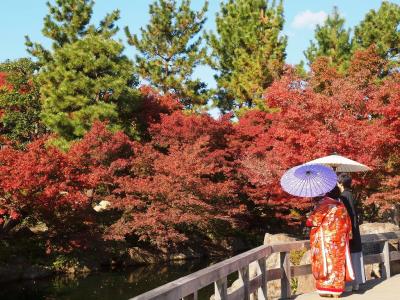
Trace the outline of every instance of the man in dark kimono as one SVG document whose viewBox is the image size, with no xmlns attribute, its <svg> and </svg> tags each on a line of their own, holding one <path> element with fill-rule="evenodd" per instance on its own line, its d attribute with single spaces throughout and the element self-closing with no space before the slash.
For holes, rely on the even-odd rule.
<svg viewBox="0 0 400 300">
<path fill-rule="evenodd" d="M 338 185 L 341 191 L 341 196 L 340 198 L 344 205 L 345 205 L 351 219 L 352 227 L 352 238 L 350 241 L 350 249 L 355 279 L 352 283 L 352 290 L 359 290 L 359 285 L 365 282 L 364 263 L 363 264 L 362 248 L 360 232 L 358 220 L 358 214 L 355 208 L 354 198 L 351 189 L 352 180 L 350 176 L 346 174 L 340 174 L 338 177 Z"/>
</svg>

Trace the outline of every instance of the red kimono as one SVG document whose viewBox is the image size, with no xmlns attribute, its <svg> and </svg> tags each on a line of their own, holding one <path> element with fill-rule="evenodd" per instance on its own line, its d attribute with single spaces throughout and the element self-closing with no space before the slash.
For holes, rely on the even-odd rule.
<svg viewBox="0 0 400 300">
<path fill-rule="evenodd" d="M 312 272 L 315 279 L 317 291 L 321 294 L 327 294 L 340 295 L 344 290 L 346 281 L 350 281 L 354 279 L 354 273 L 352 269 L 349 247 L 349 242 L 351 231 L 351 221 L 345 206 L 340 202 L 325 196 L 318 204 L 307 220 L 307 226 L 312 227 L 310 235 L 311 255 Z"/>
</svg>

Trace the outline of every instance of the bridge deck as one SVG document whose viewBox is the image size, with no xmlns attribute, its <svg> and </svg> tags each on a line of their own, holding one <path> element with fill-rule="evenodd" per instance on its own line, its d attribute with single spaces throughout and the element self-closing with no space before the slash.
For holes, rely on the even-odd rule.
<svg viewBox="0 0 400 300">
<path fill-rule="evenodd" d="M 400 275 L 395 275 L 397 276 L 392 277 L 387 280 L 372 280 L 368 282 L 356 293 L 346 293 L 342 295 L 342 299 L 352 299 L 375 300 L 389 300 L 400 299 Z M 304 294 L 296 297 L 295 300 L 310 300 L 319 299 L 317 300 L 326 299 L 330 298 L 322 298 L 316 293 L 309 294 Z"/>
</svg>

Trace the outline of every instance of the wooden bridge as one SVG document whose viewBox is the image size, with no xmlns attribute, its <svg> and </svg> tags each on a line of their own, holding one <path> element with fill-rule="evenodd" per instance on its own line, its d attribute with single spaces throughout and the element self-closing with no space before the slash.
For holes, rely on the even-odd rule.
<svg viewBox="0 0 400 300">
<path fill-rule="evenodd" d="M 263 245 L 181 278 L 133 298 L 130 300 L 143 300 L 156 299 L 175 300 L 179 299 L 188 300 L 197 300 L 200 290 L 212 284 L 214 285 L 214 296 L 216 300 L 267 299 L 267 281 L 280 280 L 281 290 L 281 299 L 288 299 L 293 298 L 291 287 L 291 279 L 297 277 L 311 274 L 311 265 L 292 266 L 289 257 L 291 251 L 310 248 L 309 240 L 291 242 L 267 245 Z M 400 231 L 383 233 L 362 235 L 363 248 L 374 246 L 381 251 L 375 254 L 364 255 L 364 265 L 379 263 L 383 274 L 382 280 L 391 278 L 390 261 L 400 260 L 399 247 L 394 251 L 390 251 L 390 241 L 397 243 L 400 239 Z M 279 253 L 280 259 L 280 268 L 272 269 L 266 269 L 266 259 L 274 253 Z M 236 272 L 241 286 L 232 291 L 228 291 L 228 275 Z M 249 279 L 249 264 L 256 261 L 257 267 L 257 275 Z M 310 294 L 298 296 L 298 299 L 312 299 L 317 295 Z M 386 299 L 397 299 L 399 293 L 395 288 L 392 297 Z M 400 285 L 400 277 L 395 277 L 395 287 Z M 365 287 L 371 286 L 371 281 Z M 393 283 L 393 279 L 387 283 Z"/>
<path fill-rule="evenodd" d="M 400 275 L 398 275 L 385 280 L 373 280 L 369 281 L 361 287 L 359 291 L 352 293 L 348 292 L 343 294 L 341 297 L 350 300 L 355 300 L 359 299 L 366 300 L 395 300 L 399 298 Z M 306 294 L 301 295 L 295 298 L 295 300 L 323 300 L 315 291 L 314 293 Z"/>
</svg>

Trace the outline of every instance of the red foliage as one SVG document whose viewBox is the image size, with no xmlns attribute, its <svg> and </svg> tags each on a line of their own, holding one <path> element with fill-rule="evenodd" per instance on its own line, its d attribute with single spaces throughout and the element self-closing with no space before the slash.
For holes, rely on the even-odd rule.
<svg viewBox="0 0 400 300">
<path fill-rule="evenodd" d="M 96 122 L 82 140 L 73 145 L 66 155 L 70 164 L 79 169 L 79 174 L 82 181 L 86 183 L 87 187 L 94 190 L 101 183 L 107 186 L 112 185 L 112 180 L 110 171 L 121 167 L 121 160 L 130 158 L 133 153 L 132 143 L 124 133 L 120 132 L 113 133 L 109 131 L 104 123 Z"/>
<path fill-rule="evenodd" d="M 400 95 L 398 92 L 400 88 L 400 83 L 398 75 L 394 75 L 393 78 L 386 80 L 382 86 L 375 91 L 368 103 L 368 107 L 372 121 L 377 126 L 377 132 L 373 132 L 374 139 L 372 142 L 376 145 L 371 149 L 375 150 L 370 155 L 375 156 L 377 168 L 379 172 L 375 175 L 372 187 L 374 193 L 367 200 L 368 203 L 379 203 L 383 209 L 389 208 L 392 204 L 400 201 L 400 145 Z"/>
<path fill-rule="evenodd" d="M 3 72 L 0 72 L 0 88 L 6 87 L 7 89 L 8 87 L 7 78 L 7 74 Z"/>
<path fill-rule="evenodd" d="M 136 112 L 137 119 L 137 123 L 143 126 L 142 130 L 146 131 L 148 127 L 152 124 L 160 122 L 162 115 L 168 115 L 175 111 L 182 110 L 183 107 L 179 100 L 172 95 L 173 94 L 161 95 L 149 86 L 143 86 L 140 88 L 141 96 L 141 103 L 139 107 Z"/>
<path fill-rule="evenodd" d="M 313 87 L 314 91 L 325 94 L 331 95 L 336 90 L 332 86 L 334 81 L 341 76 L 336 68 L 330 64 L 330 60 L 329 57 L 322 56 L 317 58 L 311 67 L 311 76 L 309 80 L 309 84 Z"/>
<path fill-rule="evenodd" d="M 371 45 L 368 49 L 356 51 L 352 59 L 352 62 L 349 68 L 349 75 L 347 78 L 351 80 L 352 84 L 356 85 L 359 89 L 363 89 L 365 93 L 369 93 L 369 89 L 375 87 L 376 80 L 386 72 L 387 72 L 387 62 L 381 58 L 378 53 L 375 45 Z"/>
<path fill-rule="evenodd" d="M 89 221 L 96 217 L 92 205 L 102 200 L 110 201 L 112 210 L 121 213 L 114 223 L 105 231 L 106 239 L 120 240 L 132 236 L 163 249 L 173 247 L 189 238 L 190 231 L 204 234 L 208 231 L 212 231 L 214 225 L 224 223 L 229 226 L 234 225 L 235 216 L 243 212 L 243 208 L 237 200 L 237 189 L 233 179 L 234 167 L 233 154 L 229 153 L 228 138 L 233 132 L 233 127 L 228 118 L 216 121 L 207 115 L 185 115 L 181 112 L 176 112 L 170 115 L 161 116 L 160 123 L 151 125 L 150 130 L 153 140 L 144 144 L 130 141 L 126 135 L 120 132 L 112 133 L 106 129 L 106 124 L 96 123 L 90 131 L 66 153 L 51 147 L 46 147 L 44 139 L 31 143 L 26 150 L 16 150 L 9 147 L 0 151 L 0 188 L 4 197 L 1 207 L 9 210 L 17 208 L 23 216 L 31 216 L 50 224 L 53 234 L 61 233 L 65 235 L 66 228 L 62 226 L 66 222 L 78 222 L 83 228 L 100 225 Z M 71 236 L 70 246 L 81 244 Z"/>
<path fill-rule="evenodd" d="M 42 139 L 29 144 L 27 151 L 22 151 L 16 150 L 10 147 L 3 148 L 0 152 L 0 159 L 1 163 L 0 170 L 0 183 L 1 189 L 10 203 L 16 203 L 18 208 L 22 211 L 29 207 L 38 205 L 40 209 L 51 210 L 55 207 L 63 205 L 73 199 L 72 203 L 77 204 L 83 201 L 82 197 L 76 197 L 76 192 L 73 186 L 65 184 L 68 174 L 66 171 L 69 167 L 64 154 L 53 148 L 46 149 L 45 144 L 45 140 Z M 67 195 L 73 192 L 72 199 Z"/>
<path fill-rule="evenodd" d="M 100 135 L 106 131 L 104 124 L 95 124 L 92 131 L 81 141 L 72 147 L 67 154 L 51 146 L 46 145 L 46 138 L 40 139 L 29 144 L 26 150 L 18 150 L 11 147 L 5 147 L 0 150 L 0 188 L 1 194 L 0 207 L 15 212 L 10 214 L 10 218 L 16 218 L 20 213 L 23 218 L 29 216 L 53 226 L 52 233 L 57 234 L 57 230 L 61 229 L 65 233 L 76 225 L 81 226 L 85 221 L 90 220 L 94 212 L 91 206 L 93 199 L 93 190 L 99 187 L 99 184 L 107 181 L 107 171 L 111 161 L 119 155 L 118 151 L 123 151 L 117 142 L 122 134 L 116 134 Z M 66 229 L 65 222 L 71 222 Z M 123 136 L 127 141 L 127 136 Z"/>
<path fill-rule="evenodd" d="M 290 71 L 280 80 L 275 82 L 265 93 L 266 102 L 270 107 L 278 109 L 275 113 L 251 112 L 238 121 L 236 143 L 243 145 L 239 160 L 242 166 L 239 170 L 245 180 L 241 192 L 247 192 L 248 198 L 265 211 L 268 207 L 273 208 L 271 216 L 286 219 L 289 223 L 296 224 L 301 210 L 307 207 L 307 202 L 291 198 L 280 189 L 279 180 L 284 171 L 294 166 L 316 158 L 336 152 L 366 164 L 373 168 L 373 172 L 369 173 L 362 182 L 364 193 L 370 195 L 370 199 L 400 200 L 397 184 L 399 168 L 400 98 L 398 92 L 400 85 L 397 75 L 387 78 L 382 85 L 379 79 L 383 65 L 368 52 L 374 49 L 356 54 L 349 73 L 346 77 L 339 76 L 335 70 L 328 66 L 323 67 L 324 59 L 317 61 L 318 66 L 313 66 L 314 73 L 308 82 L 298 78 Z M 368 67 L 368 71 L 362 71 Z"/>
<path fill-rule="evenodd" d="M 17 219 L 28 215 L 44 221 L 54 228 L 53 232 L 64 232 L 63 223 L 79 224 L 83 233 L 89 229 L 103 234 L 106 239 L 121 240 L 132 237 L 162 249 L 170 248 L 185 242 L 193 235 L 204 237 L 220 225 L 247 228 L 274 229 L 268 226 L 298 225 L 303 219 L 303 212 L 310 206 L 310 201 L 295 199 L 284 193 L 279 184 L 280 176 L 289 168 L 307 161 L 336 152 L 369 165 L 374 170 L 359 180 L 368 201 L 380 202 L 384 206 L 400 201 L 399 182 L 400 154 L 400 77 L 394 73 L 383 80 L 381 76 L 386 67 L 371 48 L 355 55 L 347 75 L 341 75 L 323 59 L 317 60 L 309 79 L 299 79 L 291 70 L 265 92 L 265 100 L 271 112 L 251 110 L 235 123 L 229 120 L 230 116 L 215 120 L 209 116 L 183 113 L 179 101 L 168 95 L 160 96 L 146 86 L 142 88 L 143 101 L 136 119 L 145 126 L 146 138 L 139 142 L 130 140 L 123 132 L 111 133 L 103 123 L 96 123 L 88 133 L 65 153 L 46 145 L 46 139 L 33 141 L 25 151 L 6 147 L 0 150 L 0 223 L 9 218 Z M 105 199 L 111 203 L 110 217 L 106 222 L 100 221 L 91 206 Z M 69 247 L 85 247 L 82 237 L 70 239 Z"/>
<path fill-rule="evenodd" d="M 8 74 L 4 72 L 0 72 L 0 89 L 4 88 L 10 91 L 13 90 L 13 85 L 8 82 L 7 79 Z M 27 84 L 22 86 L 19 91 L 21 94 L 25 94 L 30 92 L 32 88 L 32 82 L 30 82 Z"/>
<path fill-rule="evenodd" d="M 172 247 L 188 239 L 188 232 L 200 232 L 204 234 L 206 230 L 212 230 L 212 224 L 218 222 L 232 222 L 235 214 L 240 212 L 240 206 L 236 200 L 236 187 L 231 175 L 233 171 L 232 156 L 229 152 L 227 138 L 232 131 L 232 126 L 228 119 L 217 121 L 206 115 L 185 115 L 181 112 L 176 112 L 169 116 L 163 115 L 159 124 L 153 124 L 150 129 L 152 141 L 146 144 L 135 144 L 133 157 L 124 163 L 125 171 L 115 175 L 115 181 L 116 187 L 108 199 L 112 202 L 115 208 L 124 211 L 122 217 L 107 231 L 107 237 L 113 239 L 122 239 L 131 235 L 137 236 L 140 240 L 147 241 L 161 248 Z"/>
</svg>

